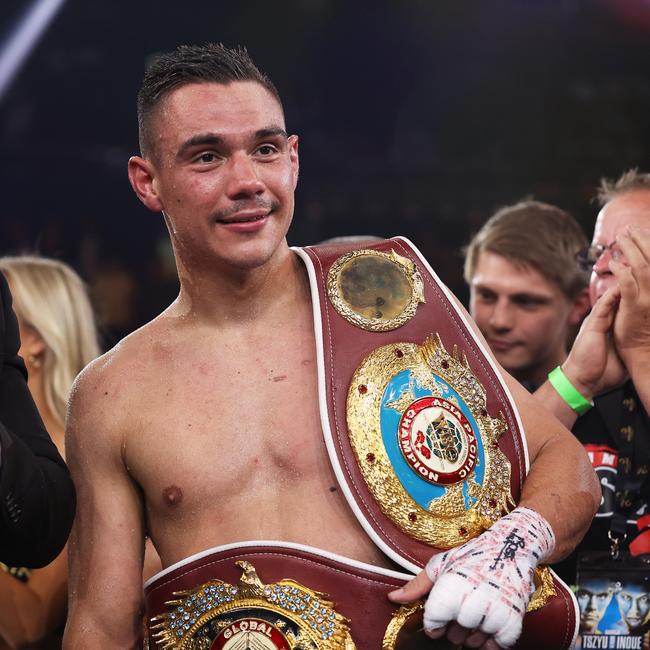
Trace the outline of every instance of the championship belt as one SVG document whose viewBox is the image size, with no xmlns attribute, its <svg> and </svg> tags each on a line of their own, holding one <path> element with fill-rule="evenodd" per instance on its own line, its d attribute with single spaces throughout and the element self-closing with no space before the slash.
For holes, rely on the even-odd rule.
<svg viewBox="0 0 650 650">
<path fill-rule="evenodd" d="M 420 650 L 427 648 L 442 650 L 462 650 L 444 639 L 434 641 L 425 636 L 422 627 L 422 602 L 399 606 L 388 600 L 387 593 L 404 585 L 414 576 L 347 559 L 325 551 L 287 542 L 256 541 L 226 545 L 207 550 L 171 566 L 150 579 L 145 585 L 147 632 L 143 649 L 187 650 Z M 571 603 L 554 598 L 542 608 L 526 615 L 522 635 L 516 647 L 522 650 L 549 650 L 569 647 L 575 628 L 567 624 Z"/>
<path fill-rule="evenodd" d="M 422 632 L 420 604 L 399 606 L 388 601 L 386 594 L 407 582 L 412 576 L 346 559 L 318 549 L 281 542 L 250 542 L 214 548 L 187 559 L 161 572 L 145 584 L 146 611 L 149 628 L 145 648 L 188 650 L 414 650 L 432 643 Z"/>
<path fill-rule="evenodd" d="M 434 553 L 463 544 L 489 527 L 518 502 L 529 465 L 525 435 L 511 396 L 492 359 L 478 339 L 455 300 L 416 248 L 406 239 L 399 237 L 351 250 L 349 245 L 329 245 L 294 249 L 306 265 L 311 285 L 314 312 L 322 427 L 331 463 L 346 499 L 366 533 L 385 554 L 410 572 L 419 572 Z M 571 592 L 546 566 L 536 573 L 537 588 L 524 621 L 524 630 L 517 647 L 569 648 L 577 631 L 577 604 Z M 538 643 L 551 628 L 562 629 L 562 638 Z"/>
</svg>

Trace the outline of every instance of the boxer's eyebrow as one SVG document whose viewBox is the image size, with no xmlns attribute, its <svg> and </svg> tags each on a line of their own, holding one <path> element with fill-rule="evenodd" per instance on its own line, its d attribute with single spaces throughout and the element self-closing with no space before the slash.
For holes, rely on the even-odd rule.
<svg viewBox="0 0 650 650">
<path fill-rule="evenodd" d="M 206 133 L 202 134 L 198 134 L 191 137 L 182 144 L 178 150 L 177 157 L 183 157 L 187 151 L 198 146 L 218 146 L 224 142 L 224 138 L 216 133 Z"/>
<path fill-rule="evenodd" d="M 191 137 L 180 146 L 177 153 L 177 157 L 181 158 L 192 148 L 203 146 L 219 146 L 223 144 L 225 140 L 223 136 L 213 132 L 206 132 L 208 133 L 198 134 Z M 280 136 L 284 139 L 288 138 L 287 132 L 282 127 L 272 126 L 257 130 L 254 134 L 254 138 L 258 140 L 261 139 Z"/>
<path fill-rule="evenodd" d="M 288 137 L 287 132 L 283 129 L 279 127 L 269 127 L 256 131 L 255 136 L 258 139 L 276 136 L 280 136 L 286 139 Z"/>
</svg>

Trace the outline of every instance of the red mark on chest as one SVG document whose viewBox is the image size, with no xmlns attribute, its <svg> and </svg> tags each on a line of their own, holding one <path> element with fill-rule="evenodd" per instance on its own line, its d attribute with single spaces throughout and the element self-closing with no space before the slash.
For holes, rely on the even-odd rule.
<svg viewBox="0 0 650 650">
<path fill-rule="evenodd" d="M 171 507 L 179 506 L 182 501 L 183 497 L 182 491 L 178 486 L 172 485 L 165 488 L 162 493 L 164 503 Z"/>
</svg>

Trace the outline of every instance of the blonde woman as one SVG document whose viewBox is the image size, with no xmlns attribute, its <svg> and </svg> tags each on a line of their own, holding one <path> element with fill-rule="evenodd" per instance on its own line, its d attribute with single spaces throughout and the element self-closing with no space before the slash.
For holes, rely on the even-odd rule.
<svg viewBox="0 0 650 650">
<path fill-rule="evenodd" d="M 64 458 L 64 424 L 68 397 L 74 379 L 83 367 L 100 354 L 93 313 L 82 281 L 73 270 L 61 262 L 40 257 L 22 256 L 0 258 L 0 270 L 7 278 L 13 297 L 13 306 L 18 319 L 21 342 L 19 353 L 25 361 L 29 373 L 28 387 L 48 432 Z M 30 570 L 0 565 L 0 649 L 25 647 L 46 649 L 60 647 L 56 632 L 63 626 L 65 619 L 67 562 L 65 549 L 52 563 L 42 569 Z"/>
</svg>

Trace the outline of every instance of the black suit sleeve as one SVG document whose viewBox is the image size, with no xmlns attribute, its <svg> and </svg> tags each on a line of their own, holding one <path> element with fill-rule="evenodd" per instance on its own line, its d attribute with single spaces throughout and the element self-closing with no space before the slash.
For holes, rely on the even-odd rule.
<svg viewBox="0 0 650 650">
<path fill-rule="evenodd" d="M 4 276 L 0 272 L 0 352 L 1 356 L 0 375 L 0 561 L 11 566 L 41 567 L 52 561 L 61 551 L 69 534 L 75 510 L 75 492 L 68 470 L 46 431 L 27 387 L 26 379 L 27 375 L 23 361 L 17 354 L 20 344 L 16 318 L 11 308 L 11 296 Z"/>
</svg>

